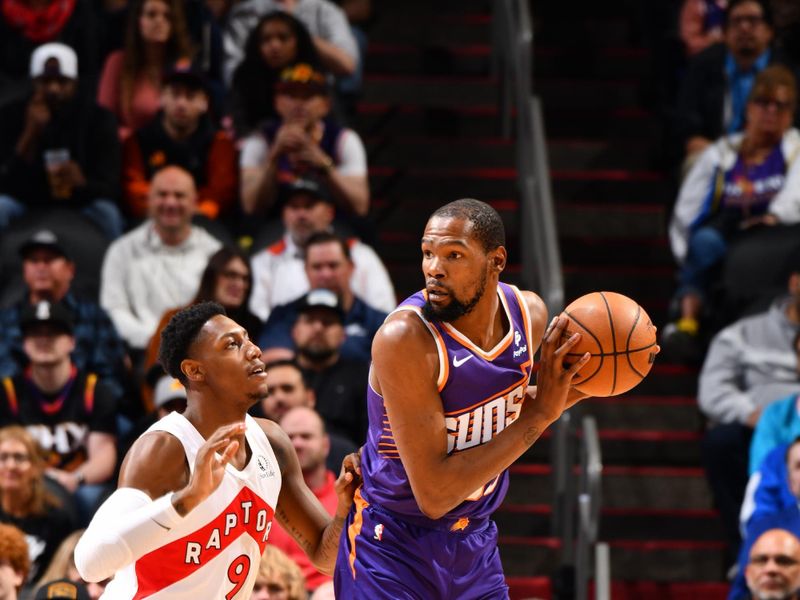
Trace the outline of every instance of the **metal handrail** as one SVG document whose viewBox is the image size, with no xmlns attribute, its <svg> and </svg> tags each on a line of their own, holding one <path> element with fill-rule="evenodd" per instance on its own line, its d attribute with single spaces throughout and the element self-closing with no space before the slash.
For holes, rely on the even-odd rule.
<svg viewBox="0 0 800 600">
<path fill-rule="evenodd" d="M 511 138 L 512 110 L 516 106 L 516 139 L 518 182 L 521 200 L 521 254 L 522 277 L 525 284 L 539 293 L 551 314 L 558 314 L 564 306 L 564 287 L 550 179 L 541 103 L 533 93 L 532 76 L 532 44 L 533 36 L 530 13 L 527 0 L 500 0 L 494 2 L 493 35 L 493 71 L 500 81 L 500 103 L 502 134 Z"/>
<path fill-rule="evenodd" d="M 608 544 L 598 543 L 598 537 L 602 491 L 602 453 L 595 419 L 591 416 L 585 416 L 582 421 L 581 467 L 578 502 L 578 539 L 576 557 L 576 598 L 587 599 L 588 585 L 592 569 L 595 575 L 595 600 L 606 600 L 610 599 L 610 566 Z M 590 554 L 593 547 L 595 551 L 594 570 L 589 566 Z"/>
</svg>

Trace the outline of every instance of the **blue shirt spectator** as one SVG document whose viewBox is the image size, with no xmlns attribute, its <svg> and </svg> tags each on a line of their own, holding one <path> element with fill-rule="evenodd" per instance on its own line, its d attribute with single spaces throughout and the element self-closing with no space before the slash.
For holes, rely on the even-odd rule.
<svg viewBox="0 0 800 600">
<path fill-rule="evenodd" d="M 798 402 L 800 396 L 794 394 L 773 403 L 765 408 L 756 426 L 750 449 L 750 474 L 756 472 L 767 455 L 776 447 L 780 445 L 787 445 L 800 436 L 800 414 L 798 414 Z"/>
<path fill-rule="evenodd" d="M 340 351 L 342 358 L 371 362 L 371 345 L 373 337 L 383 322 L 387 315 L 369 306 L 355 295 L 350 310 L 345 313 L 344 324 L 346 339 Z M 283 348 L 294 349 L 291 331 L 298 315 L 298 309 L 306 297 L 302 297 L 290 303 L 278 306 L 272 311 L 259 339 L 259 346 L 264 350 L 275 348 Z"/>
</svg>

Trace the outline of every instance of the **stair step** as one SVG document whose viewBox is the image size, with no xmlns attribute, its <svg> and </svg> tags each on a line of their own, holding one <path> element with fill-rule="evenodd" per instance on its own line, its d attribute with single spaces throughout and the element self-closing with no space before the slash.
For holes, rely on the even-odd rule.
<svg viewBox="0 0 800 600">
<path fill-rule="evenodd" d="M 548 138 L 562 138 L 579 137 L 597 139 L 628 139 L 649 140 L 657 149 L 661 133 L 661 126 L 655 116 L 650 112 L 640 108 L 611 109 L 587 106 L 577 109 L 568 110 L 557 104 L 543 103 L 544 127 Z"/>
<path fill-rule="evenodd" d="M 721 580 L 726 568 L 723 557 L 724 542 L 718 541 L 670 540 L 663 541 L 613 540 L 609 542 L 611 559 L 611 573 L 613 578 L 624 580 L 651 580 L 655 582 L 688 582 Z M 499 548 L 506 576 L 523 576 L 535 573 L 553 573 L 558 565 L 561 544 L 558 539 L 545 537 L 499 536 Z"/>
<path fill-rule="evenodd" d="M 603 465 L 603 506 L 615 508 L 686 509 L 711 509 L 711 498 L 703 471 L 700 467 L 660 467 Z M 549 465 L 516 463 L 510 467 L 510 484 L 506 501 L 512 504 L 551 504 L 551 469 Z"/>
<path fill-rule="evenodd" d="M 632 431 L 656 429 L 667 432 L 702 432 L 703 420 L 698 408 L 696 399 L 692 396 L 639 396 L 638 387 L 627 394 L 605 398 L 588 398 L 580 403 L 581 415 L 590 415 L 594 417 L 600 430 L 609 430 L 613 429 Z M 658 377 L 658 373 L 652 373 L 647 377 Z"/>
<path fill-rule="evenodd" d="M 672 278 L 674 270 L 670 268 L 624 267 L 613 266 L 595 267 L 590 268 L 566 266 L 563 269 L 566 298 L 575 298 L 594 291 L 602 290 L 613 291 L 630 297 L 642 304 L 646 304 L 645 299 L 662 298 L 669 297 L 675 287 Z"/>
<path fill-rule="evenodd" d="M 645 49 L 622 46 L 617 47 L 607 46 L 594 47 L 587 45 L 563 45 L 563 40 L 560 45 L 546 46 L 535 42 L 534 50 L 533 69 L 535 77 L 571 77 L 577 79 L 609 79 L 632 78 L 646 79 L 652 66 L 651 54 Z"/>
<path fill-rule="evenodd" d="M 724 538 L 718 514 L 715 510 L 688 510 L 678 509 L 662 510 L 645 508 L 636 510 L 627 509 L 601 508 L 599 538 L 605 541 L 618 540 L 684 540 L 688 539 L 707 540 L 720 540 Z M 497 523 L 499 534 L 529 537 L 542 537 L 550 535 L 552 524 L 552 505 L 513 504 L 505 502 L 493 516 L 493 520 Z"/>
<path fill-rule="evenodd" d="M 366 60 L 365 71 L 370 74 L 420 74 L 489 75 L 492 62 L 492 46 L 488 43 L 478 43 L 468 44 L 461 42 L 442 43 L 438 41 L 421 44 L 370 42 Z M 534 46 L 533 73 L 536 77 L 573 77 L 581 79 L 644 78 L 651 67 L 651 58 L 647 49 L 620 47 L 604 47 L 600 48 L 561 46 L 546 47 Z"/>
<path fill-rule="evenodd" d="M 366 140 L 369 163 L 372 168 L 381 167 L 393 169 L 406 169 L 428 167 L 434 164 L 437 168 L 450 169 L 489 168 L 509 168 L 515 165 L 516 155 L 513 141 L 497 137 L 479 137 L 466 139 L 432 138 L 425 136 L 409 136 L 401 138 L 385 136 L 380 136 Z"/>
<path fill-rule="evenodd" d="M 663 238 L 667 229 L 669 214 L 664 206 L 649 204 L 636 204 L 630 203 L 606 205 L 600 202 L 595 203 L 579 202 L 564 202 L 558 201 L 555 206 L 558 231 L 560 237 L 580 237 L 587 238 L 600 231 L 604 238 L 620 237 L 629 238 L 633 235 L 643 238 Z"/>
<path fill-rule="evenodd" d="M 417 103 L 400 105 L 394 102 L 375 103 L 371 102 L 359 102 L 357 113 L 353 119 L 353 126 L 362 135 L 403 135 L 414 134 L 436 136 L 463 137 L 482 136 L 496 136 L 501 132 L 500 114 L 495 104 L 467 108 L 463 107 L 429 107 Z"/>
<path fill-rule="evenodd" d="M 580 237 L 562 236 L 559 241 L 562 262 L 568 264 L 590 266 L 597 266 L 617 264 L 625 264 L 631 266 L 653 266 L 661 268 L 668 267 L 676 268 L 667 237 L 663 236 L 641 238 L 631 237 L 623 237 L 619 238 L 590 236 Z"/>
<path fill-rule="evenodd" d="M 624 165 L 629 169 L 649 170 L 658 165 L 657 159 L 649 149 L 650 143 L 643 140 L 602 140 L 583 138 L 554 138 L 550 136 L 547 143 L 548 159 L 550 168 L 555 170 L 576 169 L 603 169 L 618 168 Z"/>
<path fill-rule="evenodd" d="M 434 40 L 441 44 L 486 44 L 490 42 L 491 16 L 488 11 L 471 11 L 465 9 L 449 14 L 441 10 L 438 2 L 434 4 L 428 3 L 419 11 L 400 3 L 394 3 L 391 10 L 386 10 L 382 2 L 377 20 L 370 25 L 369 34 L 371 40 L 378 40 L 385 44 L 426 44 Z M 431 11 L 434 6 L 437 11 Z"/>
<path fill-rule="evenodd" d="M 640 206 L 650 207 L 655 206 L 666 207 L 674 196 L 662 173 L 656 171 L 624 169 L 551 169 L 551 179 L 554 197 L 558 203 L 567 202 L 586 202 L 590 198 L 592 203 L 615 204 L 631 203 Z"/>
<path fill-rule="evenodd" d="M 635 79 L 601 80 L 568 78 L 561 76 L 557 78 L 537 77 L 534 86 L 534 92 L 541 98 L 544 105 L 557 106 L 561 109 L 572 110 L 583 110 L 589 106 L 595 109 L 625 109 L 636 108 L 640 105 L 641 87 L 640 81 Z"/>
<path fill-rule="evenodd" d="M 364 79 L 363 101 L 369 103 L 420 104 L 427 106 L 460 107 L 477 107 L 496 104 L 499 100 L 499 87 L 497 81 L 487 77 L 389 76 L 367 75 Z"/>
</svg>

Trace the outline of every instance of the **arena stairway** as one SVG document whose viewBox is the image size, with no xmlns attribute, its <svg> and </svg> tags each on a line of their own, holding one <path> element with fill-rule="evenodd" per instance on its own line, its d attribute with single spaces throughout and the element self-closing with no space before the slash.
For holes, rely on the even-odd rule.
<svg viewBox="0 0 800 600">
<path fill-rule="evenodd" d="M 535 26 L 534 85 L 543 102 L 567 299 L 600 289 L 620 292 L 636 298 L 659 326 L 666 321 L 667 300 L 673 290 L 673 268 L 665 233 L 672 191 L 658 163 L 659 121 L 642 100 L 642 87 L 650 75 L 651 59 L 636 38 L 637 17 L 623 0 L 580 5 L 580 16 L 574 4 L 534 0 L 532 10 Z M 499 136 L 498 83 L 490 73 L 490 5 L 488 0 L 386 0 L 378 5 L 371 29 L 364 90 L 354 124 L 367 143 L 373 204 L 380 248 L 401 298 L 421 288 L 418 242 L 428 214 L 443 203 L 461 197 L 475 197 L 491 203 L 503 217 L 509 237 L 510 262 L 505 281 L 519 281 L 518 200 L 513 142 Z M 632 392 L 619 397 L 586 400 L 579 409 L 597 419 L 605 463 L 600 538 L 611 545 L 613 598 L 688 599 L 725 597 L 722 533 L 700 465 L 699 440 L 703 425 L 695 403 L 697 371 L 686 367 L 657 362 L 650 376 Z M 551 534 L 552 474 L 550 464 L 550 437 L 547 433 L 513 468 L 509 495 L 497 515 L 501 553 L 513 598 L 556 598 L 551 578 L 561 562 L 560 541 Z"/>
</svg>

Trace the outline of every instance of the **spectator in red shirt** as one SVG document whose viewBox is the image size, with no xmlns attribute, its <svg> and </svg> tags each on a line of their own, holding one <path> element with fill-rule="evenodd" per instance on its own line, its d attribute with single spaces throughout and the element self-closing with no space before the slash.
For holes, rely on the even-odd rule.
<svg viewBox="0 0 800 600">
<path fill-rule="evenodd" d="M 330 442 L 323 422 L 317 411 L 307 407 L 294 407 L 285 414 L 278 423 L 289 437 L 298 457 L 305 482 L 329 513 L 334 515 L 337 505 L 337 498 L 335 487 L 336 475 L 326 468 L 326 459 L 330 450 Z M 271 529 L 269 543 L 283 551 L 300 566 L 309 591 L 332 579 L 316 570 L 302 549 L 281 526 L 275 523 Z"/>
<path fill-rule="evenodd" d="M 209 101 L 207 82 L 200 71 L 187 63 L 173 68 L 165 77 L 161 95 L 161 110 L 155 119 L 137 130 L 125 142 L 123 148 L 123 183 L 126 208 L 131 216 L 142 219 L 147 216 L 149 181 L 158 170 L 168 164 L 181 166 L 192 175 L 198 186 L 198 211 L 212 220 L 234 205 L 238 189 L 238 168 L 235 149 L 231 139 L 224 131 L 215 127 L 208 113 Z"/>
</svg>

